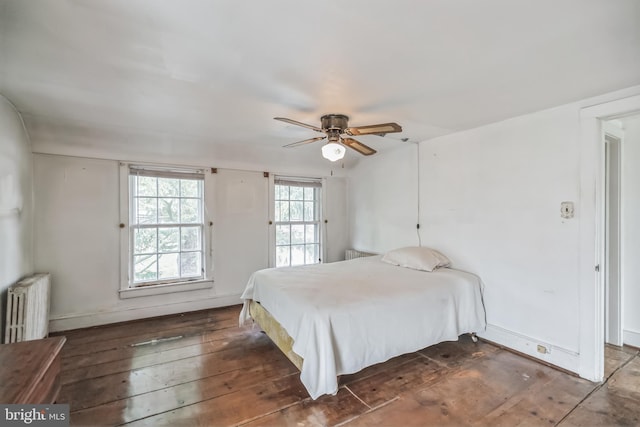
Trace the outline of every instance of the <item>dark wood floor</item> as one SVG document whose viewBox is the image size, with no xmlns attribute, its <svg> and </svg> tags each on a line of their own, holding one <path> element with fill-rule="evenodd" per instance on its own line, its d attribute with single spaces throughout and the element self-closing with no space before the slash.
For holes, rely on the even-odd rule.
<svg viewBox="0 0 640 427">
<path fill-rule="evenodd" d="M 63 387 L 58 402 L 71 404 L 71 425 L 214 426 L 239 425 L 249 426 L 314 425 L 384 426 L 431 425 L 541 426 L 640 425 L 640 357 L 636 349 L 606 347 L 608 381 L 600 385 L 588 382 L 483 342 L 473 343 L 467 336 L 454 343 L 444 343 L 405 355 L 341 378 L 338 394 L 311 401 L 299 380 L 297 370 L 259 329 L 236 326 L 240 307 L 237 306 L 66 332 L 67 342 L 63 350 Z"/>
</svg>

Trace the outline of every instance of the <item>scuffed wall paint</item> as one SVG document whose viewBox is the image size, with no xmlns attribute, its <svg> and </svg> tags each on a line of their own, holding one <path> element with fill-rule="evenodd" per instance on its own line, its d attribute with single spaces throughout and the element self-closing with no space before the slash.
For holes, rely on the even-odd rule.
<svg viewBox="0 0 640 427">
<path fill-rule="evenodd" d="M 30 142 L 19 114 L 8 100 L 0 95 L 0 296 L 0 324 L 2 328 L 0 336 L 3 335 L 5 318 L 4 311 L 6 304 L 6 289 L 23 277 L 33 272 L 33 248 L 32 217 L 33 213 L 32 180 L 32 158 Z"/>
</svg>

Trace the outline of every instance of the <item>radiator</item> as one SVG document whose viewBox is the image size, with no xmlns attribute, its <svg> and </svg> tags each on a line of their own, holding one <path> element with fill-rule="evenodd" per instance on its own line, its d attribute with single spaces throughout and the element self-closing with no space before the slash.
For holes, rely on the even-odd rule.
<svg viewBox="0 0 640 427">
<path fill-rule="evenodd" d="M 376 254 L 365 252 L 360 251 L 353 249 L 347 249 L 345 252 L 345 260 L 350 260 L 355 258 L 366 257 L 375 255 Z"/>
<path fill-rule="evenodd" d="M 49 301 L 50 291 L 50 274 L 36 274 L 22 280 L 8 289 L 5 338 L 5 343 L 10 343 L 45 338 L 48 334 Z"/>
</svg>

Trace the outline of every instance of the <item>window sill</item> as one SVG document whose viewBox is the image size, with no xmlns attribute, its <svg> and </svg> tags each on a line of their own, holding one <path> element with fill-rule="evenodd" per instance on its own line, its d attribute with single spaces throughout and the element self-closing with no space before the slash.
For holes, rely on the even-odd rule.
<svg viewBox="0 0 640 427">
<path fill-rule="evenodd" d="M 196 290 L 209 289 L 213 287 L 213 280 L 198 280 L 200 281 L 173 283 L 169 284 L 154 285 L 139 287 L 133 287 L 119 290 L 119 295 L 121 299 L 149 296 Z"/>
</svg>

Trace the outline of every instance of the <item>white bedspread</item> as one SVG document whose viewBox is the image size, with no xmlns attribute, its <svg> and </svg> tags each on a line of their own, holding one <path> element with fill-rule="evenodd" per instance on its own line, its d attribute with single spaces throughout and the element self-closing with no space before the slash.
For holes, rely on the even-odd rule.
<svg viewBox="0 0 640 427">
<path fill-rule="evenodd" d="M 356 372 L 366 367 L 405 353 L 412 352 L 443 341 L 455 341 L 462 333 L 477 332 L 485 329 L 485 313 L 481 295 L 481 281 L 476 275 L 449 268 L 439 269 L 433 272 L 424 272 L 391 265 L 380 261 L 380 255 L 341 262 L 295 267 L 259 270 L 251 276 L 242 297 L 245 301 L 239 323 L 244 324 L 249 318 L 247 301 L 252 299 L 261 303 L 283 327 L 294 340 L 293 351 L 304 359 L 300 378 L 313 400 L 324 394 L 335 394 L 338 390 L 337 376 Z"/>
</svg>

